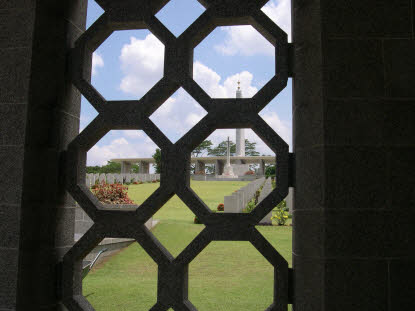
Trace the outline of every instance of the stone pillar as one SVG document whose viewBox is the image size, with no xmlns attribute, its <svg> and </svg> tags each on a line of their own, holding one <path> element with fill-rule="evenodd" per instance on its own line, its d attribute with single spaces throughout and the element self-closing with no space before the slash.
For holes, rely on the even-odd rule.
<svg viewBox="0 0 415 311">
<path fill-rule="evenodd" d="M 204 176 L 205 172 L 205 163 L 201 161 L 196 161 L 195 166 L 195 174 L 203 174 Z"/>
<path fill-rule="evenodd" d="M 291 214 L 293 213 L 293 194 L 294 190 L 291 186 L 289 189 L 289 192 L 286 198 L 285 199 L 287 208 L 288 207 L 290 215 Z"/>
<path fill-rule="evenodd" d="M 147 162 L 141 161 L 139 164 L 139 173 L 142 174 L 149 174 L 149 163 Z"/>
<path fill-rule="evenodd" d="M 347 1 L 293 0 L 294 78 L 293 82 L 294 100 L 293 114 L 294 126 L 294 148 L 296 163 L 296 182 L 294 194 L 294 241 L 293 250 L 295 295 L 294 310 L 318 311 L 323 310 L 415 310 L 415 299 L 411 298 L 415 290 L 415 199 L 414 194 L 415 174 L 415 144 L 414 135 L 415 113 L 415 49 L 413 0 L 401 0 L 397 6 L 393 1 L 379 1 L 374 7 L 373 2 L 356 0 Z"/>
<path fill-rule="evenodd" d="M 236 156 L 245 156 L 245 129 L 236 129 Z"/>
<path fill-rule="evenodd" d="M 80 95 L 68 80 L 67 61 L 68 49 L 85 28 L 86 12 L 85 0 L 64 1 L 47 0 L 43 1 L 0 1 L 0 27 L 2 35 L 0 39 L 0 176 L 2 181 L 0 187 L 0 267 L 0 310 L 59 310 L 61 301 L 57 291 L 58 263 L 74 241 L 75 202 L 69 197 L 65 190 L 62 162 L 64 158 L 63 153 L 69 143 L 79 131 Z M 39 163 L 47 163 L 47 167 Z"/>
<path fill-rule="evenodd" d="M 122 162 L 121 165 L 121 174 L 127 174 L 131 172 L 131 168 L 132 164 L 131 162 Z"/>
<path fill-rule="evenodd" d="M 236 143 L 236 156 L 245 156 L 245 129 L 236 129 Z M 242 98 L 242 89 L 241 91 L 239 84 L 236 93 L 236 98 Z"/>
<path fill-rule="evenodd" d="M 34 28 L 35 2 L 28 2 L 28 6 L 22 7 L 18 1 L 2 1 L 0 5 L 0 25 L 2 36 L 0 40 L 0 98 L 0 176 L 1 180 L 0 187 L 0 264 L 1 268 L 0 277 L 0 310 L 16 310 L 16 300 L 19 254 L 20 225 L 19 220 L 22 207 L 22 185 L 25 149 L 27 114 L 29 102 L 29 91 L 31 68 L 32 40 L 32 33 Z M 18 20 L 23 21 L 18 27 Z"/>
<path fill-rule="evenodd" d="M 224 164 L 223 161 L 219 160 L 216 160 L 215 165 L 215 175 L 222 175 L 223 173 Z"/>
</svg>

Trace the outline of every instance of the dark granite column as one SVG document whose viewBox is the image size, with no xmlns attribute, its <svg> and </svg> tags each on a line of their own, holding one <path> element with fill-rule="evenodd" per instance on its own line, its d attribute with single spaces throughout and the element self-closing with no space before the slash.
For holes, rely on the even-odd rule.
<svg viewBox="0 0 415 311">
<path fill-rule="evenodd" d="M 294 145 L 296 156 L 296 175 L 294 229 L 295 310 L 320 311 L 368 311 L 415 310 L 415 204 L 415 64 L 414 1 L 408 0 L 387 1 L 333 0 L 293 0 L 293 39 L 295 43 L 294 94 Z"/>
<path fill-rule="evenodd" d="M 34 1 L 0 1 L 0 181 L 0 304 L 0 310 L 14 310 L 16 306 L 16 295 L 19 247 L 19 220 L 21 203 L 24 151 L 25 130 L 32 48 L 32 34 L 34 19 Z"/>
<path fill-rule="evenodd" d="M 20 197 L 20 218 L 9 228 L 15 230 L 20 222 L 20 234 L 18 244 L 17 295 L 16 310 L 57 310 L 59 306 L 59 279 L 57 263 L 73 243 L 74 231 L 74 203 L 64 190 L 63 161 L 62 151 L 66 149 L 69 142 L 79 131 L 80 96 L 69 81 L 67 61 L 68 51 L 74 41 L 83 31 L 85 27 L 87 1 L 80 0 L 66 1 L 47 0 L 43 1 L 2 1 L 1 3 L 18 3 L 16 17 L 9 13 L 0 20 L 10 23 L 10 34 L 3 36 L 12 41 L 15 33 L 22 33 L 21 37 L 32 36 L 32 42 L 27 43 L 23 55 L 15 55 L 18 68 L 27 59 L 28 65 L 21 77 L 10 76 L 10 85 L 19 93 L 10 95 L 11 100 L 24 103 L 26 113 L 21 122 L 14 121 L 15 132 L 8 128 L 7 133 L 26 134 L 18 140 L 20 148 L 11 161 L 11 171 L 19 173 L 19 177 L 8 176 L 7 180 L 17 183 L 12 189 L 21 189 L 15 200 L 18 205 Z M 14 282 L 17 278 L 11 277 L 9 282 Z M 20 166 L 24 169 L 16 170 L 16 166 Z M 10 310 L 15 308 L 10 304 Z M 22 90 L 21 85 L 27 86 Z M 23 163 L 18 164 L 16 159 Z"/>
</svg>

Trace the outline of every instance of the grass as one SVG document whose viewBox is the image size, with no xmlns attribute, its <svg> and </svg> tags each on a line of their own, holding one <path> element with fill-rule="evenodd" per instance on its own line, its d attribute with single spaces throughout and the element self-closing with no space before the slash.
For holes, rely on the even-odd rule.
<svg viewBox="0 0 415 311">
<path fill-rule="evenodd" d="M 211 242 L 208 246 L 189 266 L 189 300 L 201 311 L 216 310 L 220 311 L 247 310 L 263 310 L 272 303 L 273 279 L 273 268 L 249 242 Z M 157 266 L 137 243 L 133 244 L 95 269 L 84 281 L 83 293 L 97 310 L 148 310 L 156 301 L 157 275 Z M 176 195 L 168 203 L 157 212 L 154 218 L 161 221 L 153 230 L 154 234 L 166 247 L 176 257 L 201 230 L 205 226 L 193 224 L 194 215 Z M 215 209 L 218 204 L 223 202 L 223 197 L 244 186 L 247 182 L 214 182 L 192 181 L 192 188 L 205 202 L 211 209 Z M 258 229 L 264 236 L 287 260 L 291 266 L 291 227 L 259 226 Z M 158 186 L 158 184 L 130 185 L 129 195 L 138 204 L 142 203 Z"/>
</svg>

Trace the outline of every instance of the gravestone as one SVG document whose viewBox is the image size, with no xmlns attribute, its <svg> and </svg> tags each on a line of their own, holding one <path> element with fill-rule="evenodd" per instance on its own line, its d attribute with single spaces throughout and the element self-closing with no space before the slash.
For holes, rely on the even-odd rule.
<svg viewBox="0 0 415 311">
<path fill-rule="evenodd" d="M 272 187 L 271 178 L 268 178 L 265 182 L 259 197 L 258 200 L 258 204 L 266 198 L 272 191 Z M 272 211 L 270 211 L 260 222 L 260 224 L 264 224 L 271 225 L 272 223 L 271 216 L 272 218 Z"/>
<path fill-rule="evenodd" d="M 115 181 L 114 177 L 114 174 L 107 174 L 107 182 L 110 184 L 114 184 L 114 179 Z"/>
</svg>

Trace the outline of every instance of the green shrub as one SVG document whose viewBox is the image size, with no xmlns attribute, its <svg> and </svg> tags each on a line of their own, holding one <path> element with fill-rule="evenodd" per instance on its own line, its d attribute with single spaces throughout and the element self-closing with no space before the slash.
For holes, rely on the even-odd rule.
<svg viewBox="0 0 415 311">
<path fill-rule="evenodd" d="M 253 198 L 246 206 L 243 210 L 244 213 L 249 213 L 255 208 L 256 204 L 255 202 L 255 198 Z"/>
<path fill-rule="evenodd" d="M 288 213 L 285 211 L 283 207 L 280 207 L 276 206 L 278 207 L 274 210 L 274 216 L 271 217 L 272 220 L 276 220 L 278 225 L 280 226 L 284 226 L 286 223 L 289 217 L 288 218 Z M 282 203 L 281 201 L 280 205 Z M 284 200 L 283 202 L 285 202 Z"/>
</svg>

